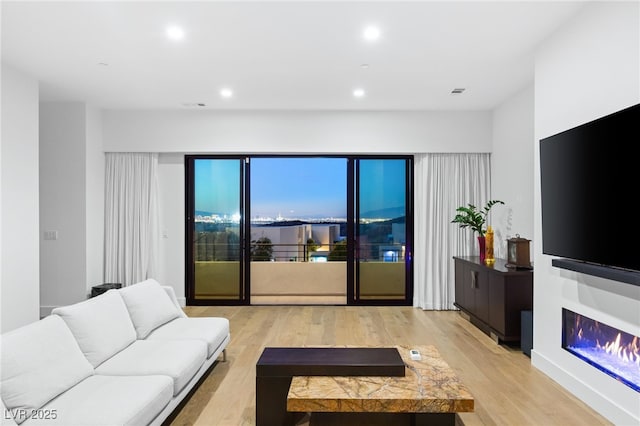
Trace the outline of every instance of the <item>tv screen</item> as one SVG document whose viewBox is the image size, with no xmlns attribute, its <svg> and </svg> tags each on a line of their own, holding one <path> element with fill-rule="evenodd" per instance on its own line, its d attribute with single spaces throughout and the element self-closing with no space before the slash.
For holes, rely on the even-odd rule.
<svg viewBox="0 0 640 426">
<path fill-rule="evenodd" d="M 593 121 L 540 140 L 541 197 L 543 253 L 591 263 L 636 271 L 640 271 L 640 180 L 640 103 Z"/>
</svg>

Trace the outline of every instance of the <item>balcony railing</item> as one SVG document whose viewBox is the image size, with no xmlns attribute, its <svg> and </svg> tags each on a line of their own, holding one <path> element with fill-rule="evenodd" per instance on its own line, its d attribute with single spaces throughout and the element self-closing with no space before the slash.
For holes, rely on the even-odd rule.
<svg viewBox="0 0 640 426">
<path fill-rule="evenodd" d="M 254 242 L 250 245 L 251 261 L 301 262 L 346 261 L 346 251 L 336 244 L 321 246 L 319 251 L 308 244 L 267 244 Z M 403 244 L 383 243 L 371 243 L 357 245 L 356 258 L 361 262 L 373 261 L 378 262 L 404 262 L 405 249 Z M 234 244 L 197 241 L 194 245 L 194 260 L 199 261 L 240 261 L 240 244 Z"/>
</svg>

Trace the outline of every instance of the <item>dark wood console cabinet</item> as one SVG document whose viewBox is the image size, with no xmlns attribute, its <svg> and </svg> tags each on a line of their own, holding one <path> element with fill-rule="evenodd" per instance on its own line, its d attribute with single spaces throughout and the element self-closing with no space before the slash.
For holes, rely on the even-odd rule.
<svg viewBox="0 0 640 426">
<path fill-rule="evenodd" d="M 533 298 L 533 271 L 508 268 L 504 265 L 508 262 L 503 259 L 496 259 L 495 264 L 490 266 L 480 262 L 479 257 L 455 257 L 454 258 L 455 266 L 455 305 L 467 316 L 471 322 L 496 341 L 515 342 L 520 341 L 521 325 L 521 310 L 532 310 Z"/>
</svg>

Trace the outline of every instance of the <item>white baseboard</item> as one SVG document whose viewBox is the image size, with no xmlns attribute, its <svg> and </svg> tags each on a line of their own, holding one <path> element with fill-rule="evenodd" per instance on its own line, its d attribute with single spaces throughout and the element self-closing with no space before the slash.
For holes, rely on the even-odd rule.
<svg viewBox="0 0 640 426">
<path fill-rule="evenodd" d="M 611 399 L 577 377 L 573 376 L 547 357 L 537 352 L 534 347 L 531 352 L 532 365 L 543 372 L 589 406 L 616 425 L 635 425 L 640 424 L 639 412 L 631 413 Z"/>
<path fill-rule="evenodd" d="M 40 317 L 41 319 L 49 315 L 50 315 L 52 310 L 58 307 L 59 306 L 40 306 Z"/>
</svg>

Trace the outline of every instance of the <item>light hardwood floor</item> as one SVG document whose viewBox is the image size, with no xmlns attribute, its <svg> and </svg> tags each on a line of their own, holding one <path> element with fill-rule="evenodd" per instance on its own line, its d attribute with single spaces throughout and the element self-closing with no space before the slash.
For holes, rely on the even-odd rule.
<svg viewBox="0 0 640 426">
<path fill-rule="evenodd" d="M 456 423 L 469 426 L 478 425 L 610 425 L 608 421 L 532 366 L 529 359 L 516 347 L 498 345 L 455 312 L 424 311 L 410 307 L 286 306 L 264 306 L 230 307 L 219 306 L 215 307 L 188 307 L 184 310 L 190 316 L 221 316 L 230 319 L 231 341 L 227 349 L 227 362 L 218 362 L 209 375 L 171 422 L 172 426 L 183 425 L 228 426 L 251 425 L 255 424 L 255 365 L 265 346 L 359 345 L 435 345 L 442 356 L 473 394 L 475 401 L 475 413 L 460 413 Z"/>
</svg>

